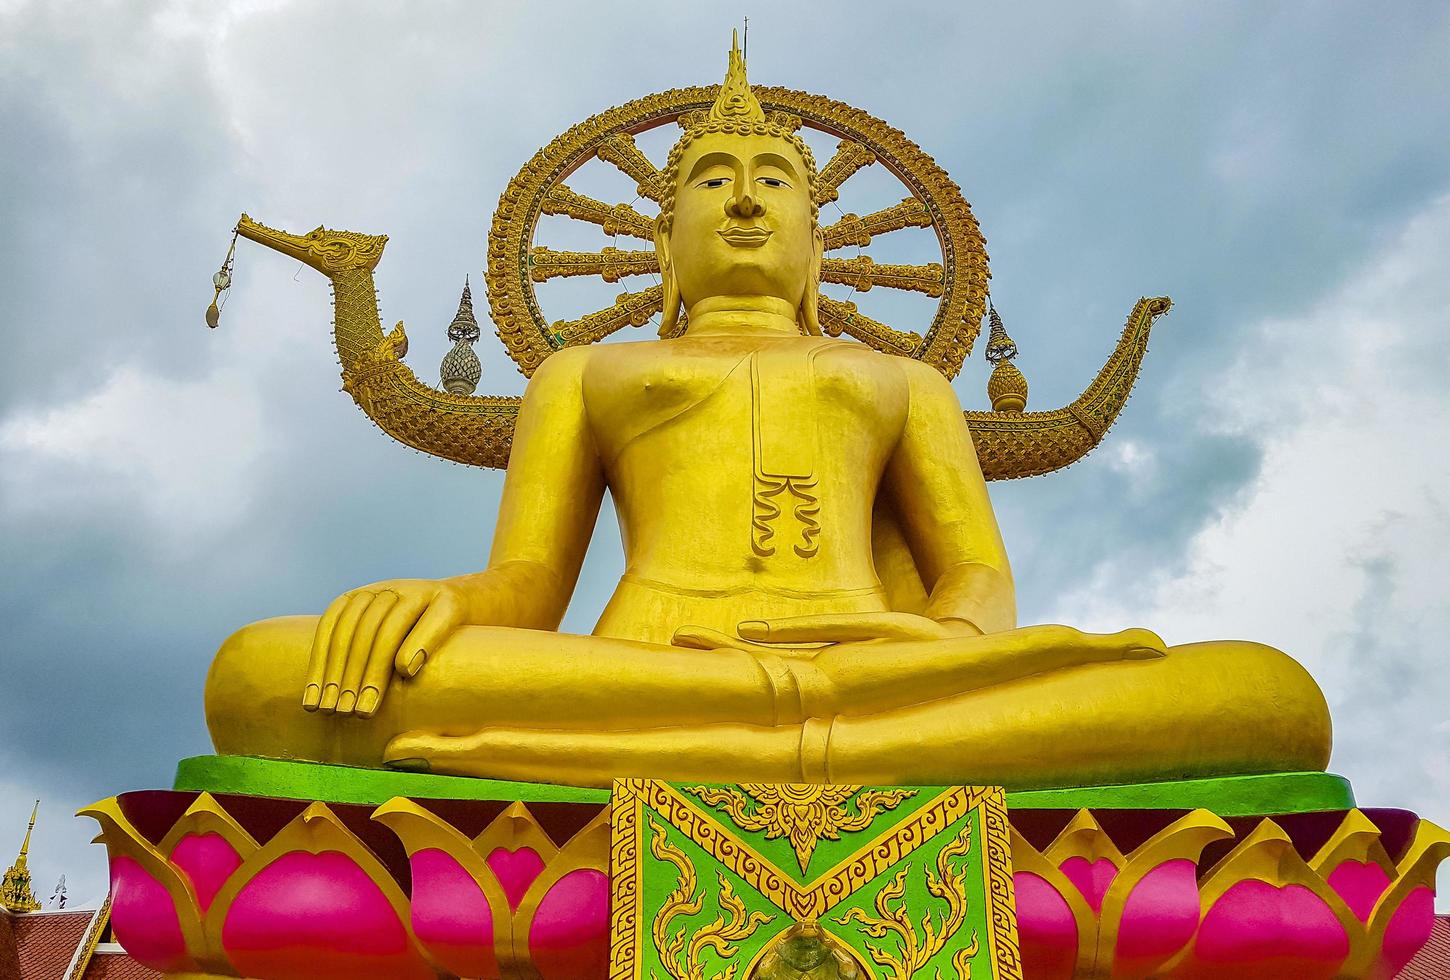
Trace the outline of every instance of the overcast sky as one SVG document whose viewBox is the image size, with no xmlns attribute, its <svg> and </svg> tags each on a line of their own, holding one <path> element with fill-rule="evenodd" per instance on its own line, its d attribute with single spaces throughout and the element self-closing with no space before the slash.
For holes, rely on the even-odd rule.
<svg viewBox="0 0 1450 980">
<path fill-rule="evenodd" d="M 453 575 L 482 566 L 502 476 L 426 458 L 387 439 L 339 391 L 324 278 L 243 241 L 221 329 L 208 332 L 201 317 L 238 213 L 299 232 L 321 224 L 392 236 L 379 276 L 385 322 L 407 321 L 415 371 L 432 382 L 465 274 L 480 281 L 491 212 L 507 180 L 537 148 L 585 116 L 656 90 L 719 81 L 732 23 L 749 13 L 751 79 L 831 95 L 901 127 L 957 179 L 980 219 L 992 258 L 993 297 L 1019 347 L 1036 410 L 1070 402 L 1105 358 L 1139 295 L 1172 295 L 1132 401 L 1102 448 L 1064 473 L 992 487 L 1019 583 L 1023 621 L 1157 628 L 1169 642 L 1248 637 L 1289 650 L 1320 679 L 1336 716 L 1334 770 L 1351 778 L 1361 804 L 1402 806 L 1450 822 L 1450 597 L 1450 83 L 1450 9 L 1442 3 L 1142 3 L 1026 5 L 837 3 L 818 7 L 675 4 L 0 3 L 0 761 L 0 867 L 12 858 L 33 798 L 44 800 L 31 863 L 42 899 L 64 872 L 74 902 L 104 895 L 104 859 L 75 808 L 115 792 L 168 786 L 176 759 L 209 751 L 200 705 L 204 672 L 217 646 L 238 625 L 274 614 L 320 611 L 337 592 L 384 577 Z M 620 570 L 617 532 L 607 511 L 565 627 L 588 632 Z M 482 392 L 517 393 L 523 382 L 484 321 Z M 867 171 L 844 187 L 840 207 L 862 213 L 901 197 L 889 178 Z M 980 349 L 956 384 L 965 407 L 985 407 Z M 588 296 L 566 290 L 541 296 L 551 318 L 579 314 Z M 609 174 L 579 175 L 586 188 L 609 188 Z"/>
</svg>

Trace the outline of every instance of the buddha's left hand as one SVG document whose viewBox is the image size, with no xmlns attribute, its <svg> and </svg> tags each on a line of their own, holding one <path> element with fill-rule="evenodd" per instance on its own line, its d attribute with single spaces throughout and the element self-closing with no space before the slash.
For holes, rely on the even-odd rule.
<svg viewBox="0 0 1450 980">
<path fill-rule="evenodd" d="M 818 614 L 739 623 L 737 628 L 738 638 L 703 627 L 683 627 L 673 637 L 674 645 L 701 648 L 727 647 L 765 649 L 765 644 L 806 645 L 895 640 L 931 640 L 981 635 L 981 630 L 965 620 L 939 621 L 915 614 L 889 611 L 835 614 Z"/>
<path fill-rule="evenodd" d="M 818 614 L 739 623 L 737 630 L 741 638 L 755 642 L 774 643 L 835 643 L 877 640 L 928 640 L 981 635 L 982 630 L 963 620 L 938 621 L 924 616 L 901 612 L 866 612 L 841 614 Z"/>
</svg>

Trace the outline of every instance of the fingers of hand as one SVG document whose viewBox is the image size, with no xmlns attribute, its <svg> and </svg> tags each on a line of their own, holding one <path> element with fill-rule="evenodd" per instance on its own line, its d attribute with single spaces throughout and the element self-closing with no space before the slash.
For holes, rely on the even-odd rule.
<svg viewBox="0 0 1450 980">
<path fill-rule="evenodd" d="M 434 597 L 398 648 L 394 661 L 394 667 L 403 677 L 414 677 L 447 637 L 462 623 L 463 613 L 460 601 L 452 591 L 442 590 Z"/>
<path fill-rule="evenodd" d="M 1019 676 L 1045 671 L 1111 661 L 1160 659 L 1166 655 L 1166 648 L 1160 638 L 1149 630 L 1132 629 L 1110 634 L 1085 633 L 1069 627 L 1049 625 L 1030 627 L 995 636 L 1005 637 L 1008 645 L 1016 649 L 1014 661 Z"/>
<path fill-rule="evenodd" d="M 395 591 L 381 590 L 375 594 L 358 620 L 346 656 L 345 664 L 341 677 L 341 689 L 335 710 L 340 714 L 350 714 L 357 705 L 362 680 L 377 633 L 391 611 L 398 603 L 400 597 Z"/>
<path fill-rule="evenodd" d="M 319 705 L 320 710 L 330 713 L 335 710 L 342 692 L 342 679 L 353 637 L 362 616 L 376 595 L 370 592 L 358 592 L 350 596 L 332 632 L 328 646 L 321 698 Z"/>
<path fill-rule="evenodd" d="M 426 772 L 431 768 L 429 760 L 441 750 L 441 737 L 419 732 L 405 732 L 390 740 L 384 750 L 383 763 L 389 767 L 407 771 Z"/>
<path fill-rule="evenodd" d="M 670 644 L 680 647 L 705 650 L 732 649 L 755 653 L 779 654 L 780 650 L 751 642 L 707 627 L 697 626 L 685 626 L 677 629 L 672 636 Z"/>
<path fill-rule="evenodd" d="M 933 620 L 907 613 L 881 612 L 873 613 L 820 614 L 761 621 L 742 622 L 738 627 L 739 636 L 750 641 L 778 643 L 824 642 L 848 642 L 878 639 L 938 639 L 949 635 L 948 631 Z"/>
<path fill-rule="evenodd" d="M 361 684 L 355 711 L 362 718 L 372 717 L 377 711 L 386 692 L 394 667 L 394 660 L 406 635 L 411 631 L 426 608 L 427 600 L 421 597 L 401 598 L 390 610 L 377 630 L 366 659 L 366 665 L 361 677 Z"/>
<path fill-rule="evenodd" d="M 302 699 L 304 710 L 313 711 L 318 709 L 321 698 L 331 637 L 337 622 L 350 599 L 350 594 L 334 599 L 319 621 L 311 649 Z"/>
<path fill-rule="evenodd" d="M 1126 659 L 1158 659 L 1167 655 L 1167 646 L 1160 636 L 1151 630 L 1140 628 L 1130 628 L 1116 635 L 1125 643 L 1126 651 L 1124 655 Z"/>
</svg>

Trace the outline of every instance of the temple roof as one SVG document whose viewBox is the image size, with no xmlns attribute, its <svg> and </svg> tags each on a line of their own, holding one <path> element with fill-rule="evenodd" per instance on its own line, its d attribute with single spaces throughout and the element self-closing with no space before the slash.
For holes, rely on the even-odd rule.
<svg viewBox="0 0 1450 980">
<path fill-rule="evenodd" d="M 159 980 L 163 975 L 131 958 L 124 950 L 117 946 L 112 948 L 98 948 L 93 955 L 81 980 Z"/>
<path fill-rule="evenodd" d="M 1437 915 L 1432 929 L 1430 939 L 1398 975 L 1399 980 L 1443 980 L 1450 975 L 1450 915 Z"/>
<path fill-rule="evenodd" d="M 65 980 L 68 970 L 96 914 L 96 909 L 41 911 L 15 914 L 0 910 L 0 919 L 8 920 L 20 980 Z M 10 958 L 4 951 L 0 950 L 0 965 Z M 4 927 L 0 925 L 0 940 L 4 939 Z"/>
<path fill-rule="evenodd" d="M 118 944 L 104 941 L 91 945 L 92 939 L 109 939 L 109 904 L 108 900 L 101 908 L 73 909 L 13 913 L 0 908 L 0 980 L 158 980 L 163 975 L 136 961 Z"/>
</svg>

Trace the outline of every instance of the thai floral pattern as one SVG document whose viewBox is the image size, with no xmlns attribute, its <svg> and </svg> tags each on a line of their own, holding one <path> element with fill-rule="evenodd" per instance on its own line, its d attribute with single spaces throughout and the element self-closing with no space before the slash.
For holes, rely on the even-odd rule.
<svg viewBox="0 0 1450 980">
<path fill-rule="evenodd" d="M 842 832 L 856 832 L 868 828 L 880 813 L 894 808 L 917 792 L 912 789 L 870 789 L 863 792 L 860 785 L 786 784 L 743 783 L 738 786 L 692 786 L 688 791 L 708 805 L 723 807 L 737 827 L 750 831 L 765 831 L 767 839 L 786 838 L 794 850 L 802 872 L 806 871 L 817 843 L 822 839 L 839 840 Z M 854 811 L 846 805 L 854 798 Z"/>
</svg>

